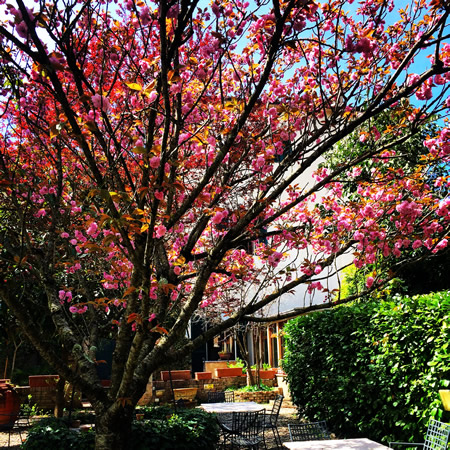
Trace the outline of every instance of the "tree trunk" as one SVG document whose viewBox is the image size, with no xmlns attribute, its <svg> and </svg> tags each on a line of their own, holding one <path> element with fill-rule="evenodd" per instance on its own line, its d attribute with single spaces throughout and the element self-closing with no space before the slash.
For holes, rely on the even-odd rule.
<svg viewBox="0 0 450 450">
<path fill-rule="evenodd" d="M 54 416 L 59 418 L 63 417 L 63 414 L 65 402 L 65 394 L 64 390 L 66 381 L 62 376 L 60 376 L 56 387 L 56 398 L 54 412 Z"/>
<path fill-rule="evenodd" d="M 253 375 L 251 369 L 250 358 L 250 354 L 249 354 L 247 342 L 245 338 L 247 334 L 247 330 L 246 330 L 243 335 L 241 340 L 236 332 L 236 340 L 238 344 L 240 351 L 246 366 L 246 370 L 247 376 L 246 378 L 247 382 L 247 386 L 251 386 L 254 384 L 254 380 Z"/>
<path fill-rule="evenodd" d="M 96 429 L 95 450 L 128 450 L 130 447 L 130 442 L 132 417 L 132 413 L 121 409 L 117 415 L 105 414 L 101 415 L 97 418 L 95 427 Z"/>
</svg>

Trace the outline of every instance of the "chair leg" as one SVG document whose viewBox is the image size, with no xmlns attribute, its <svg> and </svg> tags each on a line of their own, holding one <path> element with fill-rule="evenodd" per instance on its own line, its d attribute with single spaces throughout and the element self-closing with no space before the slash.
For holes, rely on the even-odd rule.
<svg viewBox="0 0 450 450">
<path fill-rule="evenodd" d="M 272 429 L 274 436 L 276 444 L 278 449 L 282 448 L 282 444 L 278 429 L 277 428 L 276 426 L 273 426 Z"/>
</svg>

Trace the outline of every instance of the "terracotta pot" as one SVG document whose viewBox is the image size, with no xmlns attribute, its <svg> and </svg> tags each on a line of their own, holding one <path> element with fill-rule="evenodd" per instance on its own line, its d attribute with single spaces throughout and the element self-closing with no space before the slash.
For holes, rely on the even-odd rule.
<svg viewBox="0 0 450 450">
<path fill-rule="evenodd" d="M 173 381 L 174 380 L 190 380 L 191 378 L 191 371 L 189 370 L 171 370 L 169 376 L 169 371 L 161 371 L 161 379 L 162 381 L 166 381 L 170 380 L 171 377 Z"/>
<path fill-rule="evenodd" d="M 221 360 L 230 360 L 232 355 L 231 352 L 220 352 L 218 355 Z"/>
<path fill-rule="evenodd" d="M 263 370 L 265 369 L 260 369 L 259 371 L 259 375 L 261 380 L 268 379 L 266 380 L 273 379 L 274 379 L 276 374 L 276 369 L 269 369 Z M 255 378 L 257 374 L 257 371 L 252 369 L 252 373 Z"/>
<path fill-rule="evenodd" d="M 212 379 L 212 372 L 195 372 L 195 379 L 198 380 L 203 380 Z"/>
<path fill-rule="evenodd" d="M 216 377 L 218 378 L 231 377 L 243 376 L 242 368 L 240 367 L 235 367 L 231 368 L 217 368 L 216 371 Z"/>
<path fill-rule="evenodd" d="M 20 407 L 20 399 L 19 395 L 16 391 L 13 386 L 7 383 L 0 383 L 0 425 L 4 426 L 8 426 L 12 427 L 19 413 Z"/>
</svg>

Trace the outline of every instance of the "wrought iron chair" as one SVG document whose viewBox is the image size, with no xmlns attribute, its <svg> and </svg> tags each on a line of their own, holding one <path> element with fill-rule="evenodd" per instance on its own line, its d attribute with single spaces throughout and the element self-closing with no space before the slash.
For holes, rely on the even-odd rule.
<svg viewBox="0 0 450 450">
<path fill-rule="evenodd" d="M 10 448 L 11 438 L 11 434 L 18 433 L 20 438 L 21 443 L 23 441 L 21 432 L 22 431 L 29 426 L 29 417 L 24 415 L 24 416 L 17 414 L 0 414 L 0 432 L 8 433 L 8 448 Z"/>
<path fill-rule="evenodd" d="M 234 402 L 234 391 L 217 391 L 215 392 L 208 392 L 208 400 L 207 398 L 208 403 L 217 403 L 230 402 Z"/>
<path fill-rule="evenodd" d="M 218 391 L 214 392 L 208 392 L 208 400 L 207 398 L 208 403 L 225 403 L 234 402 L 234 391 Z M 223 425 L 228 428 L 231 426 L 232 417 L 232 413 L 221 413 L 216 415 L 219 422 L 219 425 Z"/>
<path fill-rule="evenodd" d="M 264 436 L 264 427 L 265 409 L 254 412 L 233 412 L 232 415 L 231 426 L 229 427 L 222 424 L 221 426 L 223 434 L 223 447 L 235 449 L 243 447 L 253 449 L 258 449 L 262 448 L 267 449 Z"/>
<path fill-rule="evenodd" d="M 283 395 L 277 395 L 274 402 L 272 409 L 270 413 L 265 415 L 264 429 L 268 429 L 268 428 L 272 429 L 277 447 L 281 448 L 282 444 L 281 440 L 277 426 L 277 423 L 281 407 L 284 397 Z"/>
<path fill-rule="evenodd" d="M 393 442 L 389 442 L 389 447 L 393 449 L 392 445 L 406 446 L 413 447 L 422 447 L 428 450 L 447 450 L 449 442 L 450 436 L 450 424 L 445 423 L 431 419 L 428 426 L 426 437 L 424 443 Z"/>
<path fill-rule="evenodd" d="M 317 422 L 289 424 L 288 423 L 289 432 L 291 441 L 301 441 L 318 440 L 322 440 L 331 439 L 330 433 L 329 433 L 327 428 L 326 421 L 319 421 Z"/>
</svg>

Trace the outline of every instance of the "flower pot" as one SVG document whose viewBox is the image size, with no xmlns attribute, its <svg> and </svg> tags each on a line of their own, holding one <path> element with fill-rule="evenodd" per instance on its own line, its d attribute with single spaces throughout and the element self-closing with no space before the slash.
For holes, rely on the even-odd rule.
<svg viewBox="0 0 450 450">
<path fill-rule="evenodd" d="M 219 358 L 222 360 L 230 360 L 232 355 L 232 353 L 230 352 L 222 352 L 218 353 Z"/>
<path fill-rule="evenodd" d="M 236 377 L 241 376 L 243 375 L 242 368 L 240 367 L 236 367 L 230 368 L 232 367 L 229 367 L 225 368 L 217 368 L 216 371 L 216 377 L 218 378 L 231 377 Z"/>
<path fill-rule="evenodd" d="M 161 371 L 161 379 L 162 381 L 166 381 L 170 380 L 170 378 L 173 380 L 190 380 L 191 378 L 191 371 L 189 370 L 172 370 L 169 375 L 169 371 Z"/>
<path fill-rule="evenodd" d="M 175 400 L 176 401 L 182 399 L 188 401 L 193 401 L 197 393 L 198 389 L 199 388 L 175 388 L 177 389 L 173 389 Z"/>
<path fill-rule="evenodd" d="M 265 369 L 260 369 L 259 372 L 259 376 L 261 380 L 265 380 L 274 379 L 276 374 L 276 369 L 269 369 L 263 370 Z M 253 370 L 252 368 L 252 373 L 255 378 L 257 375 L 257 370 Z"/>
<path fill-rule="evenodd" d="M 203 380 L 212 379 L 212 372 L 196 372 L 195 375 L 195 380 Z"/>
<path fill-rule="evenodd" d="M 19 413 L 20 407 L 20 399 L 19 395 L 15 390 L 12 385 L 2 382 L 0 385 L 0 425 L 6 429 L 10 426 L 12 428 L 17 417 Z"/>
</svg>

